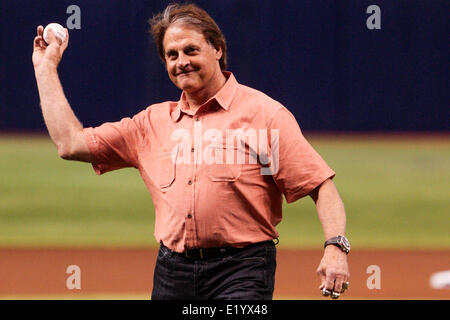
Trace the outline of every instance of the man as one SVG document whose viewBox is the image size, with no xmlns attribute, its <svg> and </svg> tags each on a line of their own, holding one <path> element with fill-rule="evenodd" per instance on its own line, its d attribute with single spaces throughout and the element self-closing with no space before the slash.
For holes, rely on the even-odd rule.
<svg viewBox="0 0 450 320">
<path fill-rule="evenodd" d="M 260 92 L 239 84 L 233 74 L 225 71 L 227 66 L 225 38 L 213 19 L 203 10 L 194 5 L 182 5 L 174 4 L 151 19 L 152 33 L 170 79 L 182 92 L 179 102 L 165 102 L 152 105 L 131 118 L 125 118 L 115 123 L 106 123 L 96 128 L 84 128 L 77 119 L 64 95 L 57 73 L 57 67 L 68 44 L 69 35 L 62 44 L 51 34 L 48 46 L 42 39 L 43 28 L 39 25 L 34 43 L 33 60 L 43 115 L 50 135 L 63 159 L 90 162 L 97 174 L 125 167 L 137 167 L 151 195 L 156 209 L 155 237 L 161 244 L 155 268 L 152 299 L 272 299 L 276 264 L 276 251 L 273 239 L 279 238 L 275 228 L 282 216 L 282 194 L 289 203 L 308 195 L 314 200 L 326 240 L 324 254 L 317 270 L 323 295 L 337 298 L 347 288 L 349 276 L 347 258 L 349 247 L 344 236 L 346 221 L 344 207 L 332 180 L 335 174 L 304 138 L 294 117 L 284 106 Z"/>
</svg>

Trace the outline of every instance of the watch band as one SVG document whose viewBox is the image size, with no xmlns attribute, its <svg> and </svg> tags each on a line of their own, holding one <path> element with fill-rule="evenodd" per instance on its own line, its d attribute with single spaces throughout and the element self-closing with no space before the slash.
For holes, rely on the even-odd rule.
<svg viewBox="0 0 450 320">
<path fill-rule="evenodd" d="M 342 236 L 338 235 L 340 236 L 333 237 L 324 242 L 324 248 L 329 245 L 334 245 L 341 249 L 341 250 L 347 254 L 349 253 L 350 249 L 350 245 L 348 240 L 346 237 Z"/>
</svg>

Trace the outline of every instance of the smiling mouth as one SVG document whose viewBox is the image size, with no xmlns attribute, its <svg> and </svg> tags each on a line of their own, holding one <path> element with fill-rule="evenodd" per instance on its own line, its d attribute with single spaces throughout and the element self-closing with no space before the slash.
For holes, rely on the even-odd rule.
<svg viewBox="0 0 450 320">
<path fill-rule="evenodd" d="M 176 76 L 188 75 L 196 71 L 197 70 L 189 70 L 191 71 L 186 71 L 178 73 Z"/>
</svg>

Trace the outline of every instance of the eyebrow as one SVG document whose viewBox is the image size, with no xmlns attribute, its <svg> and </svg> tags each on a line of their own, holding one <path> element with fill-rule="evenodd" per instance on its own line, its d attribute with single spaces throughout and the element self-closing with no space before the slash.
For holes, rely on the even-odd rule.
<svg viewBox="0 0 450 320">
<path fill-rule="evenodd" d="M 189 49 L 200 49 L 200 46 L 193 44 L 188 44 L 183 47 L 183 51 Z M 173 49 L 169 49 L 165 51 L 166 56 L 167 55 L 171 54 L 175 52 L 177 52 L 177 50 Z"/>
</svg>

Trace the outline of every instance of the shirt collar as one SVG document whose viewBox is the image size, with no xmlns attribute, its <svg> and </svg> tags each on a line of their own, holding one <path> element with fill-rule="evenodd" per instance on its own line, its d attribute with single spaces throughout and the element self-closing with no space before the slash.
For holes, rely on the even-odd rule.
<svg viewBox="0 0 450 320">
<path fill-rule="evenodd" d="M 220 106 L 225 110 L 228 111 L 235 94 L 236 90 L 238 86 L 238 83 L 232 72 L 224 71 L 223 73 L 227 80 L 224 86 L 210 99 L 204 104 L 209 103 L 214 98 Z M 180 99 L 177 104 L 175 108 L 171 113 L 171 116 L 174 122 L 178 121 L 181 116 L 181 112 L 187 113 L 185 111 L 186 102 L 185 93 L 183 92 Z"/>
</svg>

